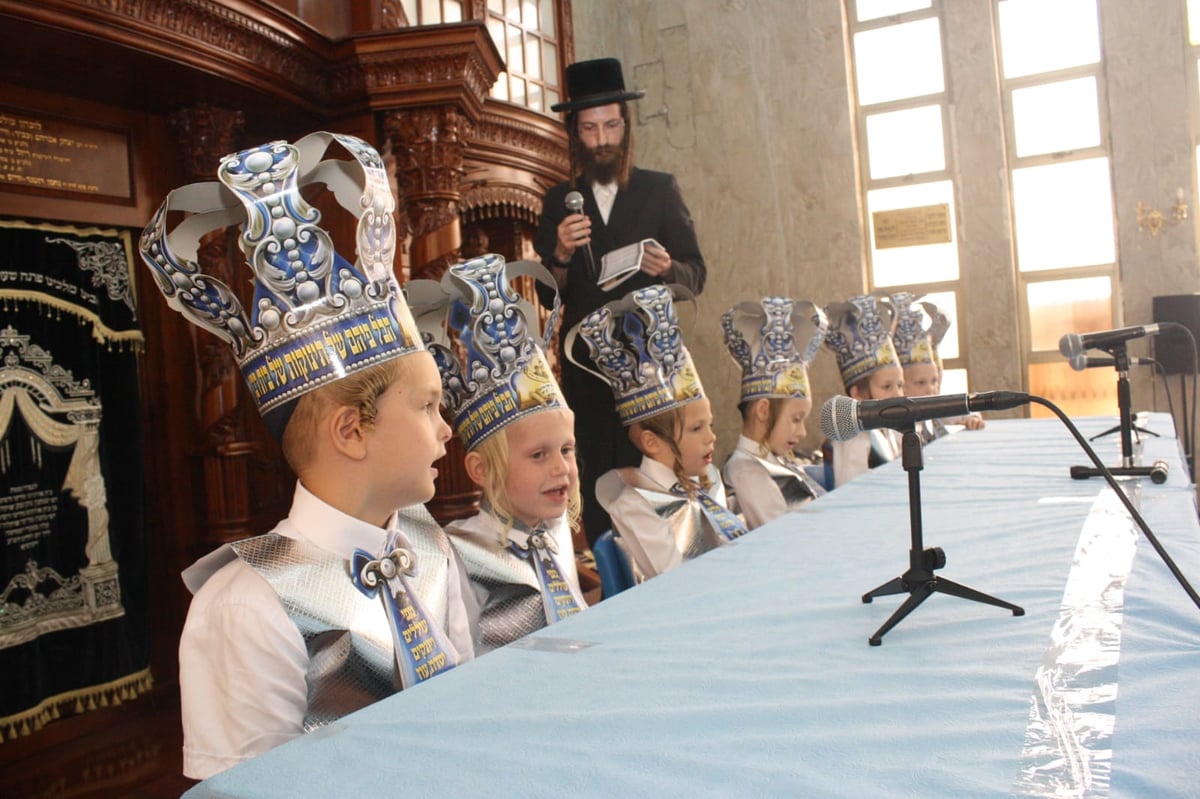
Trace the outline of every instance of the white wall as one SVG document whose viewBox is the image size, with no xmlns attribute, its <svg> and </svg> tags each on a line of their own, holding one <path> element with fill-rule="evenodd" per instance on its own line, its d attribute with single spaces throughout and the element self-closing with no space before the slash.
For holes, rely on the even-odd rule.
<svg viewBox="0 0 1200 799">
<path fill-rule="evenodd" d="M 736 434 L 737 371 L 723 350 L 717 316 L 734 303 L 768 294 L 785 294 L 821 304 L 859 292 L 865 286 L 862 213 L 859 206 L 842 3 L 838 0 L 572 0 L 577 59 L 614 55 L 623 61 L 627 82 L 648 93 L 636 106 L 637 163 L 677 174 L 695 219 L 711 273 L 695 328 L 684 332 L 714 404 L 723 456 Z M 1200 291 L 1194 225 L 1167 229 L 1157 239 L 1136 230 L 1135 207 L 1139 198 L 1158 208 L 1172 204 L 1177 187 L 1183 186 L 1189 203 L 1196 197 L 1189 120 L 1188 58 L 1181 3 L 1164 0 L 1100 0 L 1123 300 L 1124 324 L 1150 322 L 1152 296 Z M 997 70 L 994 57 L 991 1 L 948 1 L 945 28 L 960 199 L 959 235 L 965 302 L 961 315 L 974 388 L 1022 388 L 1025 366 L 1019 353 L 1019 327 Z M 831 355 L 822 353 L 812 371 L 817 406 L 842 388 Z M 1135 410 L 1152 406 L 1149 372 L 1134 377 Z"/>
</svg>

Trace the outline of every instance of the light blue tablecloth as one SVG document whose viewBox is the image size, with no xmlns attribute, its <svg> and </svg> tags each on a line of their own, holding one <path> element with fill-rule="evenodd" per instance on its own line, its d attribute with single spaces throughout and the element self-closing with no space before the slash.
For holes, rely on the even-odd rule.
<svg viewBox="0 0 1200 799">
<path fill-rule="evenodd" d="M 907 475 L 898 462 L 873 471 L 802 510 L 525 640 L 343 719 L 196 786 L 187 797 L 407 796 L 586 797 L 1000 797 L 1065 780 L 1063 796 L 1200 797 L 1200 612 L 1141 534 L 1131 566 L 1098 592 L 1107 604 L 1105 643 L 1115 652 L 1109 668 L 1075 669 L 1075 689 L 1115 679 L 1116 697 L 1090 694 L 1067 703 L 1070 735 L 1058 742 L 1069 755 L 1030 777 L 1031 745 L 1039 740 L 1030 719 L 1039 673 L 1056 670 L 1065 655 L 1054 647 L 1064 632 L 1064 591 L 1084 526 L 1105 484 L 1069 478 L 1070 465 L 1090 463 L 1058 420 L 990 421 L 984 431 L 960 433 L 926 447 L 921 481 L 925 546 L 942 547 L 948 562 L 937 574 L 1022 606 L 1026 615 L 936 593 L 871 648 L 866 641 L 907 595 L 861 603 L 861 595 L 907 570 L 910 544 Z M 1144 460 L 1164 459 L 1171 467 L 1166 485 L 1135 480 L 1142 514 L 1185 574 L 1200 583 L 1200 535 L 1194 494 L 1167 416 L 1158 414 L 1141 423 L 1163 437 L 1146 440 Z M 1121 462 L 1116 435 L 1095 442 L 1105 464 Z M 1082 420 L 1084 432 L 1095 435 L 1115 423 L 1110 418 Z"/>
</svg>

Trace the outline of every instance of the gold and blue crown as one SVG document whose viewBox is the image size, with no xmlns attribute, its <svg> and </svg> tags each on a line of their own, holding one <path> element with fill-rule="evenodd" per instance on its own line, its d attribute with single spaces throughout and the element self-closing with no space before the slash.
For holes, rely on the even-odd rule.
<svg viewBox="0 0 1200 799">
<path fill-rule="evenodd" d="M 734 306 L 723 314 L 721 320 L 725 344 L 731 356 L 742 370 L 741 389 L 741 402 L 762 398 L 805 398 L 810 396 L 807 368 L 821 346 L 828 329 L 825 313 L 811 302 L 779 297 L 766 297 L 757 303 L 747 301 Z"/>
<path fill-rule="evenodd" d="M 844 385 L 848 388 L 863 378 L 886 366 L 900 365 L 892 337 L 896 311 L 890 298 L 861 294 L 845 302 L 828 304 L 824 309 L 829 322 L 829 328 L 824 343 L 836 356 Z"/>
<path fill-rule="evenodd" d="M 318 131 L 295 142 L 276 141 L 224 156 L 217 170 L 219 181 L 193 184 L 172 191 L 144 230 L 139 250 L 170 306 L 192 322 L 229 343 L 258 408 L 272 433 L 280 439 L 296 400 L 305 393 L 364 368 L 423 349 L 415 324 L 394 277 L 392 264 L 396 246 L 395 205 L 382 158 L 369 144 L 353 136 Z M 249 314 L 225 281 L 203 273 L 196 259 L 203 235 L 232 224 L 241 225 L 240 245 L 254 280 L 253 306 Z M 322 215 L 303 198 L 302 189 L 313 183 L 325 183 L 342 207 L 357 216 L 357 261 L 352 264 L 336 253 L 330 235 L 319 225 Z M 320 159 L 334 142 L 342 146 L 354 159 Z M 191 214 L 168 231 L 168 214 L 181 211 Z"/>
<path fill-rule="evenodd" d="M 576 335 L 583 339 L 589 350 L 591 365 L 574 361 L 582 368 L 608 383 L 616 399 L 616 409 L 623 424 L 627 426 L 706 396 L 691 358 L 684 344 L 670 288 L 657 285 L 637 290 L 588 314 L 568 333 L 564 343 L 564 352 L 571 353 Z"/>
<path fill-rule="evenodd" d="M 492 253 L 451 266 L 439 284 L 432 281 L 410 281 L 408 289 L 424 339 L 437 364 L 442 377 L 443 402 L 454 421 L 455 428 L 468 452 L 514 421 L 544 410 L 566 408 L 566 403 L 544 354 L 546 342 L 536 334 L 538 321 L 535 309 L 511 288 L 510 281 L 527 274 L 553 289 L 556 284 L 546 268 L 533 261 L 521 261 L 506 265 L 504 257 Z M 545 330 L 552 333 L 557 314 L 557 303 Z"/>
<path fill-rule="evenodd" d="M 918 302 L 911 293 L 901 292 L 892 296 L 896 309 L 896 328 L 892 338 L 902 366 L 925 364 L 941 366 L 937 348 L 949 328 L 949 318 L 930 301 Z"/>
</svg>

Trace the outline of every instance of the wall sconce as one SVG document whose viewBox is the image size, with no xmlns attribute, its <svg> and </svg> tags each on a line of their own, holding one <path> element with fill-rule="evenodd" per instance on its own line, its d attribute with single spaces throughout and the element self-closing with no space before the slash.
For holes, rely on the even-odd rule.
<svg viewBox="0 0 1200 799">
<path fill-rule="evenodd" d="M 1140 199 L 1136 208 L 1138 232 L 1149 230 L 1152 237 L 1157 237 L 1165 225 L 1175 226 L 1180 224 L 1188 219 L 1188 206 L 1184 201 L 1184 195 L 1183 188 L 1178 188 L 1176 195 L 1176 204 L 1168 210 L 1169 216 L 1157 209 L 1148 208 Z"/>
</svg>

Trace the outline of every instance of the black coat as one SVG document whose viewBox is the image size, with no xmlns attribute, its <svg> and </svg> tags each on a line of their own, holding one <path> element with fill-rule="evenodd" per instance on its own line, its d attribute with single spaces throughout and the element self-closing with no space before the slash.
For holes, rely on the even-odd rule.
<svg viewBox="0 0 1200 799">
<path fill-rule="evenodd" d="M 559 340 L 561 346 L 566 332 L 591 311 L 636 289 L 660 283 L 681 284 L 697 296 L 705 285 L 706 269 L 691 217 L 676 180 L 672 174 L 633 168 L 627 187 L 617 193 L 608 223 L 604 223 L 589 185 L 577 187 L 584 198 L 584 212 L 592 219 L 591 248 L 597 271 L 605 253 L 650 237 L 658 241 L 672 257 L 672 269 L 661 279 L 640 272 L 607 292 L 588 279 L 584 248 L 577 248 L 568 266 L 568 279 L 560 294 L 563 308 Z M 593 540 L 607 528 L 607 517 L 594 501 L 594 481 L 610 469 L 638 464 L 641 455 L 630 444 L 615 411 L 613 395 L 607 384 L 574 366 L 566 357 L 561 359 L 564 392 L 576 416 L 576 434 L 581 470 L 581 486 L 584 502 L 584 521 L 589 540 Z M 563 182 L 548 190 L 533 247 L 547 267 L 552 266 L 558 225 L 569 213 L 564 198 L 575 187 Z M 586 345 L 576 342 L 575 358 L 587 362 Z M 539 295 L 544 305 L 550 303 L 551 293 L 539 285 Z"/>
</svg>

